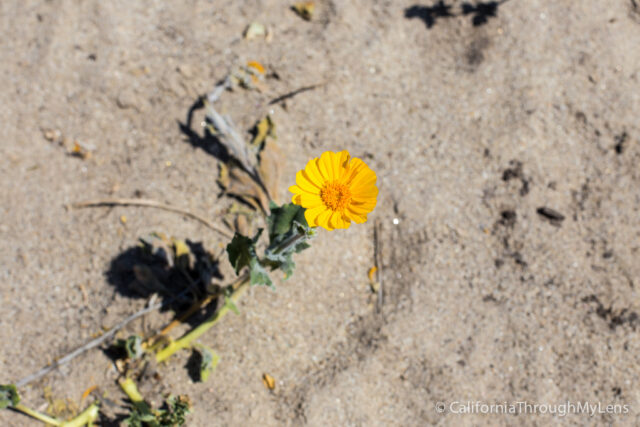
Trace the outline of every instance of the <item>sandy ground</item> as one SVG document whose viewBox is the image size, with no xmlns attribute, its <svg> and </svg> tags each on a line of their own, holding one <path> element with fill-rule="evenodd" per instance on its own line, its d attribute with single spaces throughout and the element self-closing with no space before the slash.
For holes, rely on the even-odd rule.
<svg viewBox="0 0 640 427">
<path fill-rule="evenodd" d="M 130 296 L 108 278 L 112 261 L 137 243 L 138 238 L 155 230 L 200 242 L 217 251 L 227 240 L 197 222 L 166 211 L 129 207 L 65 210 L 68 203 L 99 197 L 146 197 L 201 212 L 218 225 L 229 204 L 215 183 L 219 161 L 204 147 L 193 146 L 179 129 L 191 105 L 234 67 L 255 59 L 268 67 L 267 93 L 243 91 L 225 94 L 220 106 L 243 131 L 271 110 L 278 127 L 278 142 L 284 156 L 280 197 L 283 201 L 298 169 L 325 150 L 345 149 L 368 162 L 378 174 L 379 202 L 370 222 L 345 231 L 321 232 L 311 249 L 297 257 L 298 269 L 291 281 L 278 282 L 277 291 L 255 287 L 240 305 L 241 315 L 231 316 L 201 340 L 223 357 L 215 374 L 206 384 L 193 384 L 185 368 L 190 352 L 183 352 L 143 389 L 156 398 L 163 392 L 190 394 L 195 406 L 190 426 L 230 425 L 637 425 L 640 421 L 640 303 L 636 287 L 640 285 L 640 4 L 633 0 L 512 0 L 498 6 L 494 17 L 462 12 L 462 2 L 452 1 L 449 17 L 431 2 L 320 0 L 312 23 L 298 18 L 284 1 L 7 1 L 0 2 L 0 278 L 0 383 L 14 382 L 89 340 L 93 334 L 142 308 L 147 300 Z M 102 350 L 94 350 L 20 391 L 29 406 L 45 409 L 44 389 L 79 404 L 83 390 L 98 384 L 118 406 L 122 404 L 112 363 Z M 560 404 L 568 401 L 628 405 L 629 414 L 520 415 L 454 414 L 451 402 Z M 366 275 L 374 257 L 373 220 L 382 223 L 381 256 L 385 297 L 382 314 L 376 314 Z M 93 150 L 87 161 L 68 155 L 65 148 L 44 138 L 48 128 Z M 273 32 L 272 41 L 242 39 L 243 29 L 252 21 L 264 22 Z M 157 313 L 130 325 L 124 334 L 160 327 L 171 315 Z M 38 425 L 19 414 L 1 412 L 0 426 Z M 269 105 L 271 99 L 300 87 L 323 84 L 283 102 Z M 263 372 L 278 381 L 273 393 L 262 384 Z M 202 112 L 195 112 L 194 128 L 198 133 Z M 444 415 L 435 411 L 438 401 L 447 405 Z"/>
</svg>

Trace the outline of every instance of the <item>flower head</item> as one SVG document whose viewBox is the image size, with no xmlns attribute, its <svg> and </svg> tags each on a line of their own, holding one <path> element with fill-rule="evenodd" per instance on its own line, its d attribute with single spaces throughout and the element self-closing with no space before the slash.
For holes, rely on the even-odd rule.
<svg viewBox="0 0 640 427">
<path fill-rule="evenodd" d="M 305 208 L 305 218 L 310 226 L 320 226 L 328 230 L 349 228 L 352 220 L 356 223 L 364 223 L 367 219 L 367 214 L 375 208 L 378 191 L 375 174 L 360 158 L 352 158 L 347 151 L 335 152 L 326 151 L 319 158 L 315 158 L 309 161 L 304 169 L 299 171 L 296 176 L 296 185 L 290 187 L 289 191 L 294 193 L 292 202 Z"/>
</svg>

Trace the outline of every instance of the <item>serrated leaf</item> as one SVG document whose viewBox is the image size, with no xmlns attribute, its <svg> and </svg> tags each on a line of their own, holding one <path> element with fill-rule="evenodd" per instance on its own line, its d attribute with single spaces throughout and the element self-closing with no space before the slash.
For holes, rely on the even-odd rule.
<svg viewBox="0 0 640 427">
<path fill-rule="evenodd" d="M 276 242 L 284 239 L 284 236 L 292 230 L 295 221 L 308 227 L 304 214 L 305 209 L 298 205 L 292 203 L 288 203 L 281 206 L 271 209 L 271 214 L 267 220 L 269 228 L 269 232 L 270 244 L 272 245 Z"/>
<path fill-rule="evenodd" d="M 273 284 L 265 268 L 261 265 L 257 257 L 251 259 L 250 264 L 250 285 L 256 285 L 261 284 L 273 287 Z"/>
<path fill-rule="evenodd" d="M 217 366 L 219 362 L 219 357 L 217 353 L 211 349 L 207 347 L 202 345 L 198 345 L 197 350 L 200 353 L 201 359 L 199 375 L 199 382 L 206 382 L 209 377 L 213 372 Z"/>
<path fill-rule="evenodd" d="M 236 232 L 231 242 L 228 244 L 226 249 L 228 254 L 230 263 L 234 268 L 237 275 L 242 268 L 249 265 L 253 257 L 255 257 L 254 240 L 248 237 L 241 235 Z M 257 236 L 259 236 L 262 230 L 260 230 Z"/>
<path fill-rule="evenodd" d="M 16 386 L 13 384 L 8 384 L 6 385 L 0 385 L 0 409 L 4 409 L 10 406 L 16 406 L 20 401 L 20 397 L 17 390 Z"/>
<path fill-rule="evenodd" d="M 288 251 L 284 253 L 275 253 L 272 251 L 265 251 L 265 259 L 269 262 L 269 266 L 274 270 L 277 269 L 281 269 L 285 274 L 285 280 L 289 278 L 293 273 L 295 267 L 295 263 L 292 258 L 292 252 Z"/>
<path fill-rule="evenodd" d="M 262 265 L 256 254 L 255 248 L 255 244 L 258 240 L 263 230 L 259 229 L 256 235 L 252 239 L 236 233 L 231 242 L 227 246 L 227 251 L 229 259 L 237 274 L 246 266 L 249 267 L 250 281 L 250 285 L 262 284 L 274 286 L 266 270 Z"/>
</svg>

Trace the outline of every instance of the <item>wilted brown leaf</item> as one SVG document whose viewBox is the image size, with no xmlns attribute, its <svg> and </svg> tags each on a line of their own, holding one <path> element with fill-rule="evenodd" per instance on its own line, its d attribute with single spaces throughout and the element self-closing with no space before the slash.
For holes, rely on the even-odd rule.
<svg viewBox="0 0 640 427">
<path fill-rule="evenodd" d="M 274 390 L 276 385 L 275 379 L 273 377 L 266 373 L 264 373 L 262 378 L 264 386 L 270 390 Z"/>
<path fill-rule="evenodd" d="M 247 26 L 247 27 L 244 31 L 243 35 L 245 39 L 250 40 L 262 37 L 262 38 L 266 37 L 267 31 L 266 27 L 262 24 L 258 22 L 253 22 Z"/>
<path fill-rule="evenodd" d="M 243 170 L 237 167 L 230 167 L 225 166 L 228 175 L 226 188 L 224 185 L 225 192 L 240 198 L 256 209 L 261 209 L 265 212 L 269 212 L 269 200 L 261 186 L 257 183 Z M 222 184 L 223 179 L 219 178 L 218 182 Z M 221 174 L 223 169 L 221 166 Z"/>
<path fill-rule="evenodd" d="M 269 138 L 265 144 L 263 149 L 260 154 L 260 160 L 258 170 L 261 178 L 269 194 L 274 201 L 278 204 L 278 192 L 281 175 L 281 170 L 283 161 L 281 153 L 275 141 Z"/>
<path fill-rule="evenodd" d="M 292 9 L 302 18 L 307 21 L 311 21 L 315 8 L 315 1 L 305 1 L 303 2 L 297 2 L 293 4 Z"/>
<path fill-rule="evenodd" d="M 257 122 L 253 129 L 254 137 L 250 144 L 252 147 L 258 151 L 260 150 L 267 137 L 276 138 L 275 127 L 275 123 L 269 114 L 261 120 Z"/>
<path fill-rule="evenodd" d="M 172 239 L 175 256 L 175 263 L 177 267 L 186 270 L 192 269 L 195 261 L 193 255 L 190 250 L 188 245 L 184 241 L 177 239 Z"/>
</svg>

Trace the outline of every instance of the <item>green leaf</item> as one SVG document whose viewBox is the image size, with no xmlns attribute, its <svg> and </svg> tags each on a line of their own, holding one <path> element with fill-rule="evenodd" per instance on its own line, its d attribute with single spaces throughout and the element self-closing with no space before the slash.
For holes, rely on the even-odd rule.
<svg viewBox="0 0 640 427">
<path fill-rule="evenodd" d="M 265 260 L 272 269 L 281 269 L 285 274 L 285 280 L 290 277 L 293 273 L 295 266 L 292 256 L 293 253 L 298 253 L 311 246 L 306 242 L 315 235 L 315 231 L 309 227 L 304 216 L 304 209 L 297 205 L 289 203 L 280 207 L 272 208 L 272 213 L 268 220 L 270 236 L 270 244 L 265 253 Z"/>
<path fill-rule="evenodd" d="M 228 244 L 226 249 L 228 254 L 230 263 L 234 268 L 237 275 L 243 267 L 248 266 L 251 259 L 251 250 L 253 243 L 251 239 L 236 232 L 231 242 Z"/>
<path fill-rule="evenodd" d="M 4 409 L 10 406 L 16 406 L 20 401 L 20 397 L 17 390 L 16 386 L 13 384 L 9 384 L 7 385 L 0 385 L 0 409 Z"/>
<path fill-rule="evenodd" d="M 261 284 L 273 287 L 273 284 L 265 268 L 261 264 L 257 257 L 253 257 L 250 262 L 250 285 L 254 285 Z"/>
<path fill-rule="evenodd" d="M 269 228 L 270 247 L 271 246 L 284 239 L 287 234 L 291 232 L 294 227 L 294 222 L 298 222 L 298 223 L 308 227 L 304 214 L 305 209 L 298 205 L 292 203 L 288 203 L 281 206 L 272 208 L 271 213 L 267 220 Z"/>
<path fill-rule="evenodd" d="M 268 273 L 261 263 L 256 254 L 255 245 L 259 238 L 263 230 L 259 229 L 256 235 L 252 238 L 247 237 L 236 233 L 231 242 L 227 246 L 227 251 L 229 259 L 237 274 L 246 266 L 249 267 L 250 281 L 250 285 L 262 284 L 272 286 L 274 285 L 268 275 Z"/>
<path fill-rule="evenodd" d="M 285 274 L 285 280 L 289 278 L 293 273 L 295 267 L 295 263 L 292 258 L 292 251 L 288 251 L 284 253 L 276 253 L 267 250 L 265 253 L 265 258 L 268 262 L 272 270 L 281 269 Z"/>
<path fill-rule="evenodd" d="M 237 274 L 238 274 L 243 267 L 250 266 L 252 259 L 257 258 L 255 250 L 255 244 L 258 240 L 263 230 L 259 229 L 253 239 L 242 235 L 236 232 L 231 242 L 228 244 L 226 249 L 229 257 L 229 259 Z"/>
<path fill-rule="evenodd" d="M 199 375 L 199 382 L 206 382 L 209 377 L 213 372 L 217 366 L 220 358 L 216 352 L 207 347 L 199 344 L 196 350 L 200 353 L 201 359 Z"/>
</svg>

